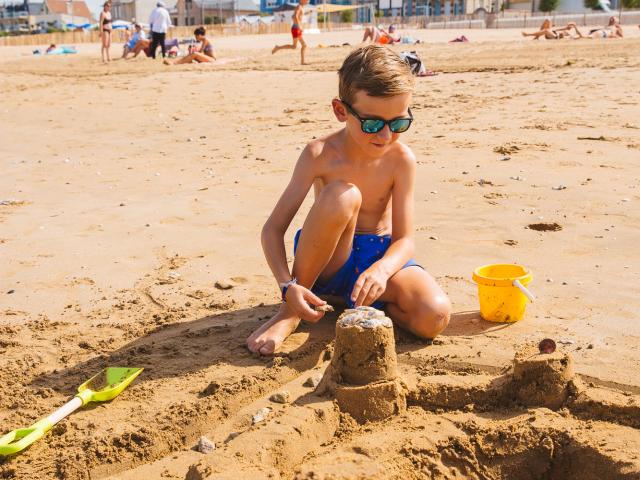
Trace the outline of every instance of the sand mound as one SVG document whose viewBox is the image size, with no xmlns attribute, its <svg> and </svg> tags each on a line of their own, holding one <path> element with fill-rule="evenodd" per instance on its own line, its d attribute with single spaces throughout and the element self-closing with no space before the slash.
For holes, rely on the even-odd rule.
<svg viewBox="0 0 640 480">
<path fill-rule="evenodd" d="M 406 409 L 406 389 L 397 376 L 397 360 L 392 322 L 383 312 L 370 307 L 359 307 L 355 309 L 348 309 L 341 315 L 336 323 L 336 335 L 334 353 L 330 364 L 325 374 L 324 389 L 334 395 L 341 410 L 348 413 L 360 422 L 381 420 Z"/>
</svg>

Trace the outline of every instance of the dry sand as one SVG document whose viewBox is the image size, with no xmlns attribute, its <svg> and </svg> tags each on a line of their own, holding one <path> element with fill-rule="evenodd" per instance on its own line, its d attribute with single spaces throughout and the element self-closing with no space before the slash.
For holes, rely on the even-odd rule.
<svg viewBox="0 0 640 480">
<path fill-rule="evenodd" d="M 416 259 L 441 281 L 456 310 L 448 329 L 431 345 L 396 330 L 398 366 L 410 389 L 406 414 L 379 423 L 360 425 L 338 412 L 330 398 L 314 396 L 303 381 L 327 367 L 338 310 L 313 328 L 302 326 L 273 359 L 252 356 L 243 340 L 277 309 L 277 290 L 261 251 L 258 234 L 305 142 L 339 127 L 328 108 L 337 88 L 336 69 L 351 47 L 317 47 L 357 42 L 360 32 L 337 32 L 311 37 L 310 66 L 300 67 L 292 52 L 268 53 L 273 43 L 287 41 L 286 35 L 214 39 L 224 65 L 169 67 L 141 59 L 101 66 L 96 45 L 81 45 L 78 56 L 36 58 L 25 48 L 0 48 L 0 135 L 2 175 L 0 181 L 0 419 L 3 432 L 28 425 L 63 403 L 83 381 L 107 365 L 145 366 L 143 374 L 113 402 L 79 411 L 22 454 L 0 462 L 0 478 L 382 478 L 640 478 L 640 380 L 639 263 L 640 53 L 640 30 L 627 27 L 629 39 L 525 42 L 517 31 L 412 31 L 428 42 L 415 48 L 438 76 L 418 79 L 414 103 L 415 126 L 403 137 L 417 154 Z M 517 400 L 492 394 L 521 344 L 551 336 L 570 355 L 585 387 L 559 410 L 521 406 Z M 472 268 L 494 262 L 518 262 L 532 269 L 538 302 L 528 306 L 525 320 L 508 326 L 480 320 Z M 218 446 L 207 456 L 192 450 L 202 434 Z M 286 235 L 288 247 L 309 206 L 309 198 Z M 293 404 L 269 403 L 271 393 L 289 390 Z M 252 427 L 251 415 L 267 405 L 273 410 L 266 420 Z M 558 223 L 560 231 L 537 231 L 526 227 L 535 223 Z M 447 45 L 446 40 L 464 32 L 473 42 Z M 228 291 L 214 287 L 216 280 L 234 284 Z"/>
</svg>

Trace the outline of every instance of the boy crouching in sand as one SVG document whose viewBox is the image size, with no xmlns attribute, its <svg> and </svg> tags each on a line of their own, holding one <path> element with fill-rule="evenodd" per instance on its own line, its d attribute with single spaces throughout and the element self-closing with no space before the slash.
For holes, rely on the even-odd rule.
<svg viewBox="0 0 640 480">
<path fill-rule="evenodd" d="M 334 116 L 346 126 L 334 133 L 309 143 L 300 156 L 291 179 L 262 230 L 262 244 L 268 264 L 281 288 L 283 301 L 277 314 L 254 332 L 247 340 L 248 349 L 265 355 L 273 353 L 297 327 L 301 319 L 315 323 L 325 314 L 311 308 L 326 304 L 318 295 L 341 295 L 351 307 L 365 305 L 386 309 L 395 323 L 420 337 L 433 338 L 447 326 L 451 309 L 450 301 L 431 275 L 413 261 L 413 199 L 416 162 L 411 149 L 399 141 L 400 134 L 408 130 L 413 119 L 410 109 L 414 79 L 408 67 L 398 55 L 385 46 L 369 45 L 353 51 L 345 60 L 339 71 L 339 98 L 332 101 Z M 287 265 L 284 236 L 289 225 L 313 185 L 315 200 L 301 229 L 295 236 L 295 258 L 291 274 Z"/>
</svg>

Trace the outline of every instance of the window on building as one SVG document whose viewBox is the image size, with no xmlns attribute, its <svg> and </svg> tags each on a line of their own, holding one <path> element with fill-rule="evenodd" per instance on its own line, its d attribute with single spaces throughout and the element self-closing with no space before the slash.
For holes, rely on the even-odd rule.
<svg viewBox="0 0 640 480">
<path fill-rule="evenodd" d="M 191 25 L 195 25 L 195 17 L 191 17 Z"/>
</svg>

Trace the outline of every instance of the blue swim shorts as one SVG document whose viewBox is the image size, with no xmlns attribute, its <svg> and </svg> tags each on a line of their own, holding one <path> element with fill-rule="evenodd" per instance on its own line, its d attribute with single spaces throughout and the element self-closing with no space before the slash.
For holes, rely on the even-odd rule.
<svg viewBox="0 0 640 480">
<path fill-rule="evenodd" d="M 343 298 L 351 309 L 355 306 L 350 297 L 354 286 L 360 274 L 384 256 L 391 243 L 391 235 L 380 236 L 373 234 L 355 234 L 351 254 L 344 264 L 329 281 L 323 284 L 317 281 L 312 288 L 312 292 L 320 296 L 324 295 L 339 296 Z M 294 240 L 294 256 L 297 248 L 301 230 L 297 230 Z M 384 309 L 384 302 L 376 301 L 371 306 L 378 309 Z M 413 266 L 421 266 L 411 259 L 401 268 Z"/>
</svg>

